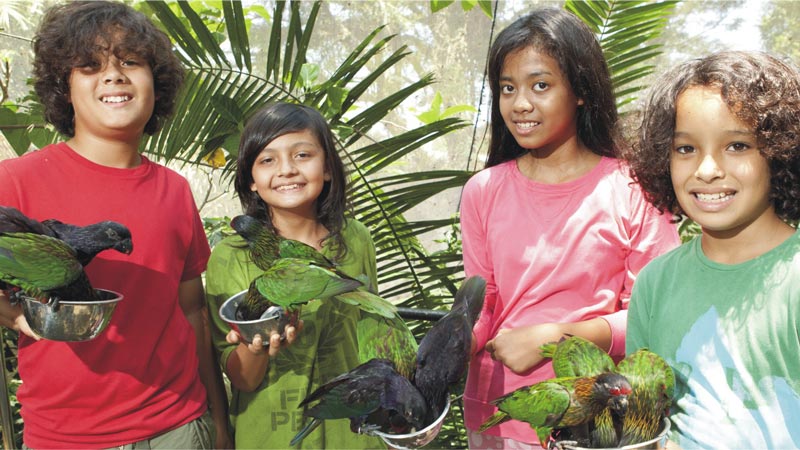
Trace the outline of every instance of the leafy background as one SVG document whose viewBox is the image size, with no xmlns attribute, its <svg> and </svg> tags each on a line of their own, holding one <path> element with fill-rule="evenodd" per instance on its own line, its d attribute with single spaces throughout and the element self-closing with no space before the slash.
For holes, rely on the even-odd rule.
<svg viewBox="0 0 800 450">
<path fill-rule="evenodd" d="M 381 294 L 402 306 L 429 309 L 446 309 L 463 276 L 457 214 L 459 188 L 481 164 L 486 144 L 487 87 L 484 76 L 486 50 L 496 32 L 532 6 L 529 2 L 435 1 L 425 2 L 399 1 L 349 2 L 233 2 L 211 1 L 175 2 L 150 1 L 133 3 L 168 33 L 189 71 L 174 118 L 161 132 L 143 143 L 142 151 L 184 173 L 192 182 L 211 245 L 230 231 L 226 223 L 239 210 L 230 190 L 230 170 L 244 122 L 257 108 L 272 101 L 289 100 L 317 107 L 330 120 L 353 178 L 352 197 L 355 216 L 370 227 L 377 245 Z M 711 35 L 692 35 L 692 30 L 739 26 L 735 11 L 743 1 L 717 2 L 539 2 L 572 10 L 597 33 L 613 73 L 620 109 L 635 118 L 637 94 L 649 84 L 654 68 L 726 45 Z M 15 155 L 60 139 L 44 122 L 32 91 L 15 69 L 29 65 L 30 51 L 19 50 L 36 25 L 34 20 L 51 1 L 7 0 L 0 8 L 0 130 Z M 766 2 L 762 28 L 766 46 L 794 57 L 796 27 L 790 26 L 799 9 L 788 2 Z M 462 448 L 466 447 L 460 401 L 456 403 L 433 448 Z M 18 446 L 21 423 L 13 394 L 19 382 L 15 372 L 15 338 L 4 329 L 6 364 L 10 378 Z M 686 238 L 697 232 L 691 223 L 683 223 L 679 229 Z M 412 327 L 420 337 L 430 324 L 413 321 Z M 688 16 L 696 26 L 684 27 Z"/>
</svg>

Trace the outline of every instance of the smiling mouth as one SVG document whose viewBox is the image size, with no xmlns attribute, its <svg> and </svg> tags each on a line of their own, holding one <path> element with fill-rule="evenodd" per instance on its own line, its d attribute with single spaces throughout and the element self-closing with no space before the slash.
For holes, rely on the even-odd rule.
<svg viewBox="0 0 800 450">
<path fill-rule="evenodd" d="M 539 123 L 541 122 L 516 122 L 515 125 L 520 129 L 524 130 L 531 129 L 541 124 Z"/>
<path fill-rule="evenodd" d="M 124 96 L 112 96 L 102 97 L 101 100 L 104 103 L 122 103 L 130 100 L 132 98 L 131 97 L 127 95 L 122 95 Z"/>
<path fill-rule="evenodd" d="M 699 201 L 707 203 L 721 203 L 727 201 L 731 199 L 735 196 L 735 192 L 723 192 L 718 193 L 694 193 L 694 195 Z"/>
<path fill-rule="evenodd" d="M 302 186 L 298 184 L 292 184 L 290 185 L 285 185 L 274 188 L 275 191 L 288 191 L 295 190 L 299 189 Z"/>
</svg>

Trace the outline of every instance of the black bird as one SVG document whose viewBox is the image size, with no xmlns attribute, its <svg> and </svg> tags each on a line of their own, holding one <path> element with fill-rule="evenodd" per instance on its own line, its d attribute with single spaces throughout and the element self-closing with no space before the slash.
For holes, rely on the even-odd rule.
<svg viewBox="0 0 800 450">
<path fill-rule="evenodd" d="M 414 383 L 427 401 L 431 415 L 428 419 L 429 423 L 439 417 L 446 403 L 449 387 L 459 382 L 463 376 L 469 361 L 472 342 L 472 329 L 482 309 L 487 281 L 478 276 L 466 278 L 456 294 L 450 312 L 436 322 L 420 342 L 417 354 Z"/>
<path fill-rule="evenodd" d="M 297 434 L 290 443 L 292 447 L 301 441 L 325 420 L 334 419 L 349 418 L 351 430 L 358 433 L 373 430 L 394 433 L 407 433 L 414 429 L 422 429 L 427 412 L 426 401 L 411 382 L 396 371 L 393 363 L 388 360 L 376 358 L 368 361 L 348 372 L 336 377 L 314 391 L 299 404 L 301 408 L 316 401 L 317 403 L 304 411 L 304 416 L 313 418 Z"/>
</svg>

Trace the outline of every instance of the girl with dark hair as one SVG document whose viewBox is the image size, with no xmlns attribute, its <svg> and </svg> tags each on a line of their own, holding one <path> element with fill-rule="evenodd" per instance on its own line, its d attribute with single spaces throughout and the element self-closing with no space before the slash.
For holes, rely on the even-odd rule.
<svg viewBox="0 0 800 450">
<path fill-rule="evenodd" d="M 678 245 L 677 232 L 668 215 L 662 215 L 647 203 L 618 156 L 617 115 L 611 80 L 599 43 L 589 28 L 569 12 L 546 7 L 519 18 L 498 35 L 489 52 L 489 78 L 492 91 L 491 139 L 486 168 L 470 179 L 463 191 L 461 214 L 464 263 L 467 276 L 479 275 L 487 280 L 487 292 L 481 316 L 474 329 L 476 343 L 464 394 L 465 416 L 471 448 L 538 448 L 537 434 L 525 422 L 509 421 L 491 428 L 481 435 L 474 431 L 497 409 L 489 402 L 520 387 L 553 377 L 552 365 L 542 359 L 538 346 L 572 334 L 587 338 L 616 357 L 624 355 L 626 314 L 630 291 L 638 271 L 653 258 Z"/>
<path fill-rule="evenodd" d="M 702 234 L 675 250 L 654 260 L 641 272 L 632 295 L 626 346 L 629 353 L 645 346 L 662 356 L 675 371 L 675 398 L 671 409 L 672 439 L 683 448 L 799 448 L 800 393 L 798 389 L 800 310 L 800 235 L 791 224 L 800 220 L 800 78 L 797 68 L 761 52 L 720 52 L 684 63 L 664 75 L 653 86 L 644 109 L 638 144 L 629 158 L 635 176 L 652 203 L 675 214 L 686 216 L 701 226 Z"/>
<path fill-rule="evenodd" d="M 346 174 L 328 124 L 319 112 L 304 105 L 277 103 L 258 111 L 249 120 L 242 134 L 236 170 L 235 188 L 246 214 L 256 217 L 282 237 L 298 240 L 314 247 L 337 264 L 338 269 L 351 276 L 367 275 L 372 286 L 378 286 L 375 249 L 368 230 L 359 222 L 346 216 Z M 247 345 L 216 313 L 213 318 L 212 339 L 221 356 L 221 364 L 231 381 L 232 395 L 230 408 L 236 448 L 286 448 L 293 437 L 303 427 L 303 410 L 297 406 L 304 397 L 324 383 L 358 365 L 357 323 L 361 313 L 356 307 L 335 301 L 325 302 L 315 301 L 303 306 L 301 314 L 302 328 L 287 327 L 285 342 L 278 333 L 256 338 Z M 210 259 L 206 279 L 207 300 L 212 310 L 217 311 L 226 299 L 248 288 L 252 280 L 263 273 L 251 260 L 244 240 L 237 235 L 225 239 L 215 246 Z M 300 443 L 301 448 L 376 448 L 380 444 L 376 439 L 352 433 L 347 420 L 327 421 Z"/>
</svg>

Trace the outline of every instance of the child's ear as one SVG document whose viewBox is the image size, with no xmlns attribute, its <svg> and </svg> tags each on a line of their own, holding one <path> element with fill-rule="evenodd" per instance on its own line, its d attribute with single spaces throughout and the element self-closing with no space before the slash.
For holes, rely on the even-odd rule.
<svg viewBox="0 0 800 450">
<path fill-rule="evenodd" d="M 250 188 L 252 192 L 257 192 L 258 189 L 255 183 L 256 182 L 252 182 Z"/>
<path fill-rule="evenodd" d="M 577 101 L 577 105 L 579 106 L 583 106 L 585 103 L 583 99 L 582 98 L 578 98 Z"/>
<path fill-rule="evenodd" d="M 327 170 L 325 170 L 324 175 L 324 181 L 331 181 L 331 176 L 329 171 Z"/>
</svg>

